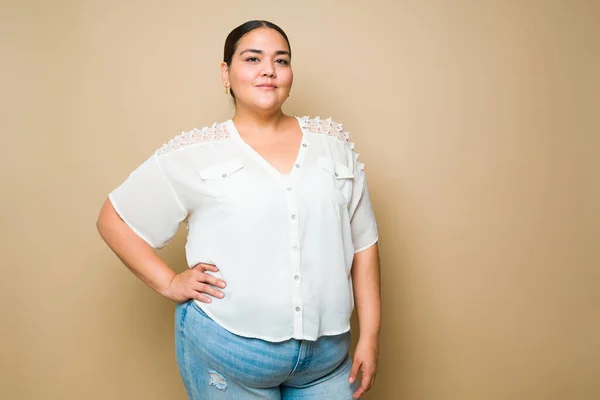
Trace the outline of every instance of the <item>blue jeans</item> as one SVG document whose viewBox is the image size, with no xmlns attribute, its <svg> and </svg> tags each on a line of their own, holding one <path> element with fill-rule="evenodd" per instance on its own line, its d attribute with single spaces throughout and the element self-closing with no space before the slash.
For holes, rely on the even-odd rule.
<svg viewBox="0 0 600 400">
<path fill-rule="evenodd" d="M 315 341 L 296 340 L 292 339 L 282 342 L 275 343 L 257 339 L 238 336 L 228 331 L 208 317 L 194 301 L 188 301 L 177 305 L 175 319 L 176 355 L 181 375 L 189 397 L 193 400 L 232 399 L 305 400 L 350 400 L 359 382 L 347 383 L 352 361 L 349 356 L 350 332 L 333 336 L 324 336 Z"/>
</svg>

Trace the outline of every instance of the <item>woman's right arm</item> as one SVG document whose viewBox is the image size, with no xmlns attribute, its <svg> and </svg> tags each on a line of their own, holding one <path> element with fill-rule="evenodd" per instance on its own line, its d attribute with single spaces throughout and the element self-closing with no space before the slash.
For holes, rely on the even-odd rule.
<svg viewBox="0 0 600 400">
<path fill-rule="evenodd" d="M 147 285 L 160 294 L 176 302 L 182 302 L 192 298 L 204 302 L 211 302 L 211 298 L 202 293 L 209 294 L 218 298 L 222 298 L 222 292 L 215 287 L 225 287 L 225 282 L 204 271 L 218 271 L 216 266 L 209 264 L 199 264 L 179 274 L 175 273 L 156 253 L 152 247 L 132 230 L 121 218 L 115 210 L 110 200 L 108 198 L 101 208 L 96 224 L 101 237 L 125 265 L 132 272 Z"/>
</svg>

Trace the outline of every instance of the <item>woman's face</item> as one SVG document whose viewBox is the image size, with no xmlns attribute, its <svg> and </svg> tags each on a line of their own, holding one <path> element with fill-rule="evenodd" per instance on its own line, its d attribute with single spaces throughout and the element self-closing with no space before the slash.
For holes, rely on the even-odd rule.
<svg viewBox="0 0 600 400">
<path fill-rule="evenodd" d="M 267 111 L 274 111 L 279 110 L 289 95 L 293 80 L 293 75 L 289 50 L 286 40 L 280 33 L 273 29 L 263 27 L 252 30 L 240 39 L 229 67 L 226 63 L 222 63 L 223 84 L 231 88 L 235 95 L 237 108 L 242 107 Z"/>
</svg>

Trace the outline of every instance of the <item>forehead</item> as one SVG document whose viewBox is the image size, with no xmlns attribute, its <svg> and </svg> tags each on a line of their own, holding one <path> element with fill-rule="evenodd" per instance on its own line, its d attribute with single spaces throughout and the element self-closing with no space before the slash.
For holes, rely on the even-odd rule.
<svg viewBox="0 0 600 400">
<path fill-rule="evenodd" d="M 260 50 L 272 50 L 270 51 L 284 50 L 289 51 L 287 43 L 284 37 L 280 33 L 273 29 L 265 27 L 260 27 L 249 32 L 240 39 L 237 47 L 238 53 L 248 48 Z"/>
</svg>

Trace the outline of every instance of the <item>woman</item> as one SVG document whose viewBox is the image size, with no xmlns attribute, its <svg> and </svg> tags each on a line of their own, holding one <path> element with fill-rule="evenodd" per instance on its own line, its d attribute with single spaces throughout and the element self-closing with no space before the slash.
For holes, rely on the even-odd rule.
<svg viewBox="0 0 600 400">
<path fill-rule="evenodd" d="M 235 115 L 226 122 L 183 133 L 167 143 L 137 168 L 109 197 L 103 206 L 97 224 L 101 236 L 128 268 L 156 292 L 178 303 L 176 311 L 176 355 L 181 374 L 190 399 L 358 399 L 372 384 L 376 370 L 380 321 L 380 296 L 377 228 L 362 167 L 341 125 L 326 119 L 286 116 L 281 109 L 292 87 L 291 50 L 287 36 L 278 26 L 266 21 L 250 21 L 233 30 L 226 39 L 222 69 L 223 84 L 235 101 Z M 187 220 L 188 236 L 185 250 L 190 269 L 177 275 L 153 252 L 173 238 L 181 221 Z M 349 355 L 350 319 L 355 300 L 360 324 L 360 337 L 352 360 Z M 360 388 L 356 374 L 361 371 Z"/>
</svg>

